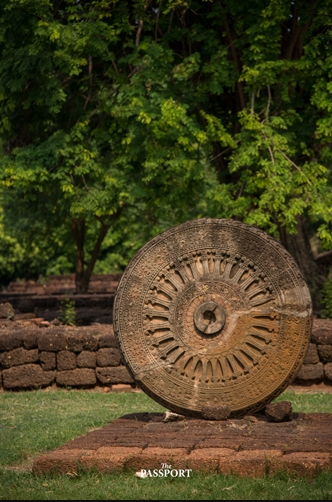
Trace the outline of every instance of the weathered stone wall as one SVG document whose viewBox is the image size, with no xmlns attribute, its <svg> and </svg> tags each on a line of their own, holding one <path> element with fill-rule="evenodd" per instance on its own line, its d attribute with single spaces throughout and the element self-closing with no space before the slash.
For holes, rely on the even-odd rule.
<svg viewBox="0 0 332 502">
<path fill-rule="evenodd" d="M 3 328 L 0 332 L 0 386 L 5 390 L 20 390 L 46 387 L 53 384 L 59 386 L 83 388 L 101 386 L 114 390 L 124 390 L 134 386 L 134 382 L 123 363 L 121 354 L 117 347 L 112 326 L 108 325 L 78 327 L 52 326 L 46 328 L 28 327 Z M 294 383 L 305 385 L 324 383 L 332 386 L 332 320 L 314 320 L 311 341 L 307 355 Z"/>
<path fill-rule="evenodd" d="M 0 297 L 8 295 L 22 295 L 26 294 L 31 295 L 58 295 L 64 294 L 66 295 L 75 293 L 75 278 L 74 274 L 70 274 L 66 275 L 50 275 L 47 282 L 31 281 L 18 281 L 12 282 L 7 286 L 6 290 L 0 293 Z M 92 274 L 89 284 L 88 293 L 115 293 L 117 286 L 122 274 Z"/>
<path fill-rule="evenodd" d="M 0 323 L 10 325 L 10 321 L 1 320 L 6 315 L 1 315 L 2 306 L 10 303 L 14 311 L 14 321 L 21 321 L 29 319 L 33 322 L 34 317 L 36 323 L 42 320 L 50 322 L 61 316 L 61 304 L 69 300 L 72 302 L 75 308 L 75 318 L 77 325 L 90 325 L 95 323 L 104 324 L 112 324 L 112 315 L 114 294 L 64 295 L 38 295 L 40 296 L 15 294 L 11 295 L 5 293 L 0 294 Z"/>
<path fill-rule="evenodd" d="M 122 274 L 93 274 L 90 281 L 88 294 L 75 294 L 75 279 L 73 275 L 50 276 L 47 283 L 43 283 L 31 281 L 23 282 L 13 282 L 9 284 L 5 291 L 0 291 L 0 312 L 2 304 L 9 302 L 14 309 L 16 321 L 27 315 L 35 316 L 37 318 L 42 318 L 47 321 L 51 321 L 61 316 L 61 304 L 69 299 L 75 307 L 76 324 L 81 326 L 95 323 L 108 324 L 112 324 L 112 315 L 114 296 Z"/>
<path fill-rule="evenodd" d="M 324 383 L 332 385 L 332 320 L 315 319 L 313 323 L 313 327 L 311 336 L 311 340 L 306 357 L 294 383 L 307 385 L 310 384 Z"/>
<path fill-rule="evenodd" d="M 119 383 L 133 386 L 134 382 L 123 364 L 120 352 L 117 348 L 112 326 L 84 327 L 76 327 L 56 326 L 58 327 L 39 328 L 3 329 L 0 333 L 0 382 L 4 390 L 15 390 L 45 387 L 54 384 L 58 386 L 83 387 L 91 387 L 99 385 L 115 390 Z"/>
</svg>

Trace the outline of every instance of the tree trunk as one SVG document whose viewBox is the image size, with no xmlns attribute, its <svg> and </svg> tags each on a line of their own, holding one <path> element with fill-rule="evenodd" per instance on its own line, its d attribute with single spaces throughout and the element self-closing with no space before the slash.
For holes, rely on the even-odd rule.
<svg viewBox="0 0 332 502">
<path fill-rule="evenodd" d="M 76 293 L 86 293 L 88 286 L 85 281 L 84 264 L 84 253 L 85 231 L 85 219 L 83 218 L 78 219 L 74 218 L 72 225 L 73 232 L 76 245 L 76 256 L 75 279 Z"/>
<path fill-rule="evenodd" d="M 101 222 L 101 227 L 99 235 L 92 252 L 91 256 L 84 273 L 81 283 L 80 282 L 81 293 L 87 293 L 91 277 L 100 249 L 101 245 L 105 238 L 110 225 L 106 225 Z"/>
<path fill-rule="evenodd" d="M 76 294 L 83 294 L 88 292 L 89 285 L 91 277 L 100 249 L 102 242 L 103 242 L 109 228 L 109 225 L 105 225 L 101 220 L 101 228 L 96 242 L 87 265 L 85 263 L 85 255 L 84 251 L 85 237 L 85 218 L 78 219 L 76 217 L 73 221 L 73 231 L 76 244 L 76 267 L 75 276 Z"/>
<path fill-rule="evenodd" d="M 283 245 L 293 257 L 300 268 L 310 290 L 315 310 L 319 309 L 319 300 L 318 295 L 319 291 L 322 287 L 324 280 L 319 273 L 318 267 L 313 254 L 307 233 L 305 227 L 305 219 L 299 216 L 297 226 L 297 234 L 291 234 L 287 233 L 284 227 L 279 226 L 279 231 L 281 242 Z"/>
</svg>

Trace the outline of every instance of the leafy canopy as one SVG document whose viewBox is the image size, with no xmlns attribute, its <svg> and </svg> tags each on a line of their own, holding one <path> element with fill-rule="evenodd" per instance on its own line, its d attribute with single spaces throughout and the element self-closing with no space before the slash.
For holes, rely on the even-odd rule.
<svg viewBox="0 0 332 502">
<path fill-rule="evenodd" d="M 72 254 L 71 242 L 91 257 L 95 250 L 114 252 L 132 231 L 135 240 L 126 249 L 125 262 L 144 241 L 165 228 L 190 218 L 206 216 L 237 218 L 260 227 L 277 236 L 280 231 L 294 232 L 301 216 L 315 226 L 323 246 L 332 247 L 331 153 L 332 105 L 331 0 L 279 0 L 233 1 L 135 0 L 58 1 L 44 0 L 0 0 L 0 180 L 5 212 L 4 216 L 6 239 L 21 235 L 19 222 L 24 220 L 30 231 L 30 241 L 42 234 L 46 244 L 54 242 L 44 229 L 59 229 L 67 242 L 57 247 L 59 253 Z M 110 234 L 118 237 L 107 243 Z"/>
</svg>

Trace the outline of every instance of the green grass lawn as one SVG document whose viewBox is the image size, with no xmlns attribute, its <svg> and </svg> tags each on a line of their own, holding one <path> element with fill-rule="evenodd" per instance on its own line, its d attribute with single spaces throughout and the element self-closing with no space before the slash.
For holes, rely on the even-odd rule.
<svg viewBox="0 0 332 502">
<path fill-rule="evenodd" d="M 0 466 L 22 463 L 29 457 L 37 453 L 52 450 L 68 441 L 93 429 L 107 424 L 121 415 L 137 411 L 163 411 L 165 410 L 143 393 L 120 393 L 106 394 L 99 392 L 55 390 L 47 392 L 41 391 L 6 393 L 0 394 Z"/>
<path fill-rule="evenodd" d="M 35 455 L 56 448 L 69 440 L 85 433 L 94 428 L 102 426 L 123 414 L 138 411 L 163 411 L 163 408 L 142 393 L 116 393 L 105 394 L 97 392 L 57 390 L 0 394 L 0 467 L 0 499 L 20 500 L 25 499 L 33 500 L 72 499 L 90 500 L 97 499 L 155 499 L 159 500 L 182 499 L 203 499 L 220 500 L 239 499 L 264 500 L 289 499 L 332 500 L 332 473 L 322 473 L 315 479 L 307 479 L 287 476 L 283 473 L 267 478 L 254 479 L 208 474 L 193 473 L 192 478 L 152 479 L 140 479 L 129 473 L 102 475 L 95 472 L 81 472 L 78 476 L 54 475 L 35 476 L 30 472 L 16 467 L 24 464 Z M 309 412 L 332 412 L 332 395 L 320 393 L 308 394 L 297 394 L 293 392 L 285 392 L 278 400 L 292 400 L 294 411 Z"/>
</svg>

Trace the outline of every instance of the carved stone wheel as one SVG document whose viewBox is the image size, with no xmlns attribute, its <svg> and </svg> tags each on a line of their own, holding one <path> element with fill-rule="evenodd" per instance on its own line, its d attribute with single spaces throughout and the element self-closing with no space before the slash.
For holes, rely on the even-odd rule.
<svg viewBox="0 0 332 502">
<path fill-rule="evenodd" d="M 311 328 L 311 300 L 307 286 L 293 258 L 279 243 L 261 230 L 236 221 L 223 219 L 201 219 L 187 222 L 165 232 L 151 240 L 132 259 L 121 279 L 114 304 L 115 332 L 129 372 L 144 391 L 158 402 L 175 412 L 200 416 L 203 405 L 229 405 L 233 416 L 241 416 L 259 410 L 283 391 L 295 376 L 301 365 L 308 346 Z"/>
</svg>

